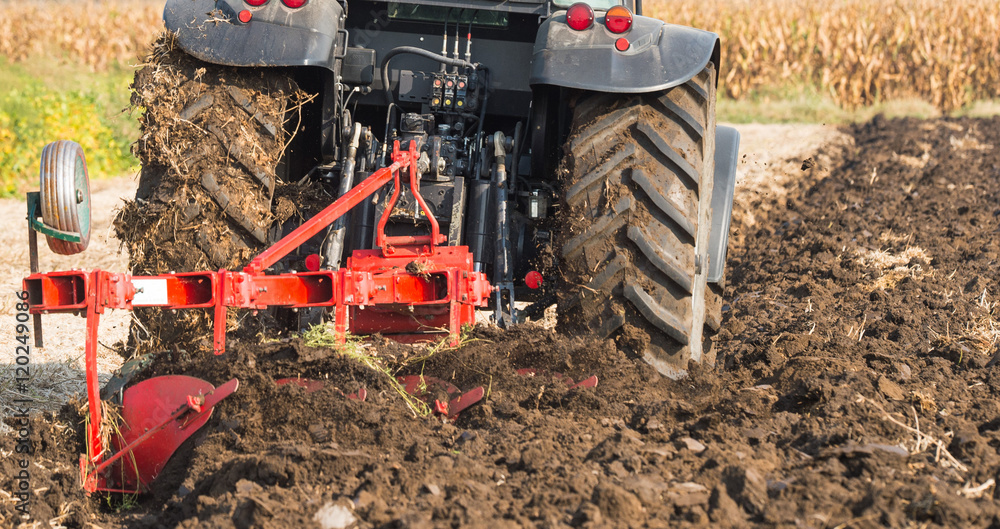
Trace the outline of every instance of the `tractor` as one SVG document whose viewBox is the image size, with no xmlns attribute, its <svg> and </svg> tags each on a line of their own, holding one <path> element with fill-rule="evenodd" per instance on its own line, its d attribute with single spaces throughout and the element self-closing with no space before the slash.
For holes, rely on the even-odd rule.
<svg viewBox="0 0 1000 529">
<path fill-rule="evenodd" d="M 167 0 L 164 12 L 166 29 L 133 85 L 133 103 L 143 109 L 141 135 L 134 148 L 143 164 L 136 197 L 119 216 L 118 231 L 129 244 L 131 272 L 83 271 L 39 272 L 35 246 L 40 232 L 56 254 L 80 253 L 89 241 L 89 186 L 84 154 L 75 142 L 57 141 L 43 150 L 40 192 L 28 194 L 33 273 L 24 281 L 39 341 L 41 313 L 74 312 L 87 316 L 88 447 L 79 464 L 86 491 L 146 491 L 174 450 L 210 417 L 213 406 L 239 387 L 235 379 L 217 387 L 193 377 L 162 376 L 104 393 L 118 395 L 124 423 L 110 444 L 101 440 L 101 399 L 95 353 L 100 315 L 109 307 L 148 315 L 147 325 L 166 325 L 186 309 L 201 309 L 213 320 L 211 350 L 224 353 L 231 309 L 251 309 L 295 330 L 332 318 L 338 336 L 379 334 L 404 342 L 450 339 L 485 312 L 502 328 L 533 318 L 555 305 L 562 330 L 617 339 L 620 346 L 673 379 L 684 375 L 690 363 L 713 364 L 712 337 L 721 324 L 722 295 L 739 137 L 735 129 L 715 124 L 720 48 L 717 34 L 644 17 L 640 0 L 516 0 L 505 2 L 478 0 Z M 481 390 L 439 406 L 450 417 L 482 396 Z"/>
</svg>

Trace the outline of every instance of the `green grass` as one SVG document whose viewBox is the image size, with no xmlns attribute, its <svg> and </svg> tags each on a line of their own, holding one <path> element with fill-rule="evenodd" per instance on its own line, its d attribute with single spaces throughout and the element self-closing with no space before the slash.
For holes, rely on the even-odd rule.
<svg viewBox="0 0 1000 529">
<path fill-rule="evenodd" d="M 979 118 L 1000 115 L 1000 100 L 984 100 L 974 102 L 969 106 L 954 113 L 954 115 L 959 116 Z"/>
<path fill-rule="evenodd" d="M 132 77 L 131 69 L 118 67 L 102 73 L 93 73 L 83 67 L 46 57 L 14 64 L 0 56 L 0 197 L 10 197 L 37 188 L 39 156 L 46 143 L 62 139 L 74 140 L 82 145 L 87 159 L 91 179 L 118 176 L 136 171 L 137 165 L 129 150 L 138 133 L 136 120 L 122 110 L 127 107 L 130 95 L 128 87 Z"/>
<path fill-rule="evenodd" d="M 757 90 L 741 100 L 719 97 L 716 116 L 720 122 L 739 123 L 798 123 L 843 124 L 864 122 L 881 113 L 888 117 L 914 117 L 923 119 L 941 117 L 941 112 L 931 104 L 918 99 L 901 99 L 855 109 L 845 109 L 838 106 L 831 97 L 806 86 L 777 88 Z M 976 104 L 955 114 L 962 115 L 974 108 L 978 110 L 978 116 L 990 115 L 990 107 Z M 992 114 L 1000 110 L 1000 106 L 992 105 Z"/>
<path fill-rule="evenodd" d="M 370 348 L 366 348 L 359 337 L 348 335 L 343 343 L 337 338 L 335 333 L 331 330 L 332 324 L 321 324 L 312 326 L 300 335 L 304 344 L 310 347 L 330 348 L 343 357 L 350 359 L 372 370 L 385 376 L 388 382 L 404 401 L 415 416 L 430 416 L 431 410 L 428 404 L 409 394 L 396 378 L 395 374 L 385 361 Z"/>
</svg>

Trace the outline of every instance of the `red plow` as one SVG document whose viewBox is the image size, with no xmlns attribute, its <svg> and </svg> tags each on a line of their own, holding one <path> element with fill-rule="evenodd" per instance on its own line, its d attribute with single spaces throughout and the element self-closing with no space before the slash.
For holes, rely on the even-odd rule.
<svg viewBox="0 0 1000 529">
<path fill-rule="evenodd" d="M 86 439 L 87 453 L 80 458 L 81 475 L 86 491 L 145 492 L 178 447 L 209 420 L 214 406 L 237 390 L 239 383 L 235 378 L 217 387 L 201 379 L 177 375 L 154 377 L 123 390 L 121 425 L 108 442 L 102 439 L 102 403 L 99 389 L 96 351 L 100 316 L 108 309 L 131 310 L 135 307 L 157 307 L 167 309 L 212 309 L 214 313 L 214 353 L 223 355 L 226 345 L 226 313 L 228 308 L 258 310 L 274 307 L 302 308 L 323 307 L 335 311 L 335 335 L 382 333 L 404 343 L 446 338 L 457 346 L 462 326 L 474 324 L 476 308 L 486 306 L 493 289 L 485 274 L 474 270 L 472 256 L 466 246 L 443 246 L 446 239 L 420 194 L 416 143 L 404 151 L 396 141 L 391 165 L 379 170 L 254 259 L 241 271 L 226 270 L 141 276 L 97 270 L 38 273 L 36 230 L 46 235 L 50 247 L 61 254 L 81 252 L 89 238 L 89 186 L 81 148 L 70 142 L 55 142 L 43 151 L 42 192 L 28 194 L 32 274 L 23 281 L 35 319 L 36 344 L 41 346 L 40 314 L 73 313 L 85 315 L 87 323 L 85 354 L 88 410 Z M 342 269 L 268 275 L 267 270 L 391 181 L 395 189 L 376 231 L 376 250 L 356 250 Z M 428 235 L 386 236 L 384 227 L 401 191 L 400 171 L 407 172 L 411 193 L 425 212 L 431 229 Z M 447 403 L 434 403 L 439 413 L 450 418 L 482 397 L 481 387 Z"/>
</svg>

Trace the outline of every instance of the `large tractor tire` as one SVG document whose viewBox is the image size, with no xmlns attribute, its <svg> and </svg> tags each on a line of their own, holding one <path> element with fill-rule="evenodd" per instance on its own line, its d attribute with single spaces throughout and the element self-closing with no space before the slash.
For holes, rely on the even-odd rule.
<svg viewBox="0 0 1000 529">
<path fill-rule="evenodd" d="M 156 42 L 145 66 L 134 75 L 132 107 L 140 111 L 141 136 L 132 147 L 142 166 L 135 200 L 124 205 L 115 223 L 116 233 L 129 251 L 131 273 L 138 275 L 240 268 L 276 238 L 271 227 L 279 224 L 296 211 L 289 200 L 279 198 L 281 182 L 276 171 L 289 135 L 284 125 L 287 112 L 299 95 L 294 82 L 279 70 L 225 67 L 201 62 L 177 48 L 173 35 L 166 34 Z M 208 315 L 199 311 L 164 312 L 156 309 L 137 310 L 132 343 L 141 353 L 148 349 L 139 343 L 158 349 L 190 341 L 207 344 Z"/>
<path fill-rule="evenodd" d="M 583 93 L 577 98 L 562 167 L 565 195 L 561 237 L 562 273 L 568 287 L 559 300 L 560 324 L 565 330 L 616 338 L 623 347 L 641 357 L 665 375 L 674 378 L 685 376 L 689 363 L 714 363 L 709 338 L 721 321 L 720 289 L 707 284 L 711 204 L 714 177 L 716 73 L 711 63 L 700 74 L 682 85 L 659 92 L 637 95 Z"/>
</svg>

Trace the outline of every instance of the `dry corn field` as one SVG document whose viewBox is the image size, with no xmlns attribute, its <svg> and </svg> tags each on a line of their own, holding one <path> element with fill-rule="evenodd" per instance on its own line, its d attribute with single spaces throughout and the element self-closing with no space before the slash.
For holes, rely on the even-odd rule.
<svg viewBox="0 0 1000 529">
<path fill-rule="evenodd" d="M 738 99 L 760 87 L 807 83 L 829 93 L 840 105 L 850 108 L 902 97 L 920 97 L 947 111 L 977 99 L 997 98 L 1000 87 L 1000 3 L 987 0 L 956 0 L 945 2 L 934 0 L 837 0 L 825 3 L 806 0 L 655 0 L 646 3 L 645 13 L 675 23 L 708 29 L 719 33 L 722 39 L 722 63 L 723 87 L 727 95 Z"/>
<path fill-rule="evenodd" d="M 988 0 L 893 0 L 817 2 L 806 0 L 646 0 L 645 13 L 670 22 L 713 30 L 722 36 L 724 92 L 737 100 L 759 88 L 810 85 L 828 94 L 842 106 L 851 108 L 902 97 L 920 97 L 948 112 L 973 100 L 997 98 L 1000 90 L 1000 3 Z M 133 2 L 115 1 L 67 2 L 0 2 L 0 55 L 17 61 L 56 47 L 68 60 L 80 62 L 100 71 L 114 62 L 131 65 L 160 28 L 162 2 L 148 1 Z"/>
<path fill-rule="evenodd" d="M 161 18 L 163 2 L 145 0 L 85 1 L 73 2 L 43 0 L 28 2 L 0 2 L 0 56 L 16 62 L 44 53 L 62 55 L 67 61 L 83 63 L 96 71 L 103 71 L 116 63 L 124 65 L 135 64 L 145 48 L 162 28 Z"/>
</svg>

